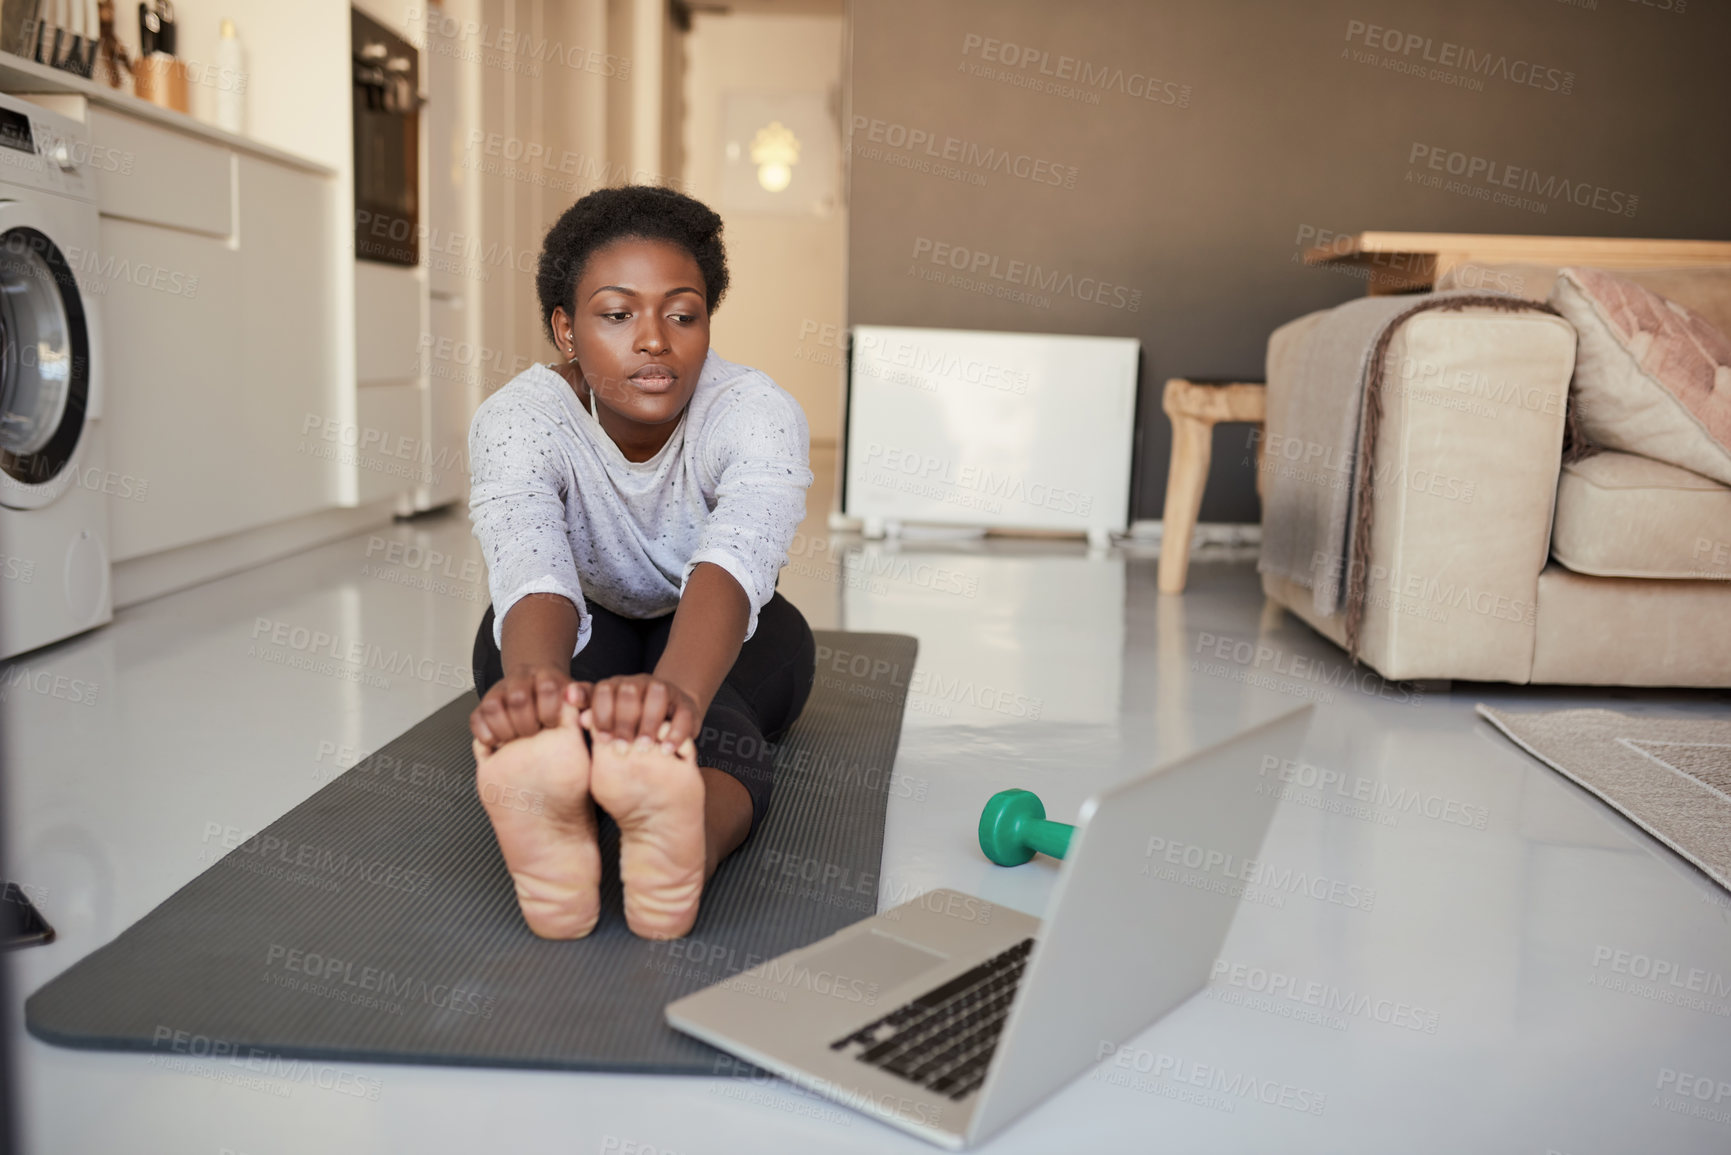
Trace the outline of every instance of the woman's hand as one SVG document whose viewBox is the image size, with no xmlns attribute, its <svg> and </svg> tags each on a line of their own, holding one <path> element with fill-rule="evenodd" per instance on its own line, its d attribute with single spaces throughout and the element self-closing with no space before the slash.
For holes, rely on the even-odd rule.
<svg viewBox="0 0 1731 1155">
<path fill-rule="evenodd" d="M 589 714 L 583 719 L 598 737 L 607 736 L 630 741 L 643 737 L 659 743 L 670 753 L 689 739 L 696 740 L 696 728 L 703 712 L 694 696 L 673 682 L 648 674 L 611 677 L 595 683 L 588 695 Z"/>
<path fill-rule="evenodd" d="M 550 666 L 540 666 L 513 671 L 491 687 L 470 717 L 471 734 L 492 751 L 510 741 L 529 736 L 558 724 L 561 702 L 567 695 L 580 711 L 589 705 L 589 683 L 574 682 L 568 670 Z"/>
</svg>

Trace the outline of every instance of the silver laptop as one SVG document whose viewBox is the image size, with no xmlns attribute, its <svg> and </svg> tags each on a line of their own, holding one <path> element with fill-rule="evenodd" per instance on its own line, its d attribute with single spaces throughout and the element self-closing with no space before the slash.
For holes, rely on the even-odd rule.
<svg viewBox="0 0 1731 1155">
<path fill-rule="evenodd" d="M 960 892 L 939 889 L 667 1005 L 670 1025 L 811 1090 L 948 1148 L 961 1149 L 996 1132 L 1201 989 L 1217 957 L 1272 818 L 1276 793 L 1256 790 L 1267 766 L 1297 759 L 1312 710 L 1307 705 L 1216 746 L 1105 790 L 1085 801 L 1043 921 Z"/>
</svg>

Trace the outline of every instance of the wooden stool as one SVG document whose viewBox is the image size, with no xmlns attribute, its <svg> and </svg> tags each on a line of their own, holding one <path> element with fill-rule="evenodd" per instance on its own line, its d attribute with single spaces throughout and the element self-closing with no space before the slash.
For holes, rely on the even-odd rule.
<svg viewBox="0 0 1731 1155">
<path fill-rule="evenodd" d="M 1219 422 L 1246 422 L 1261 425 L 1265 419 L 1266 385 L 1259 383 L 1203 384 L 1175 377 L 1166 381 L 1162 405 L 1172 424 L 1173 434 L 1158 570 L 1158 588 L 1161 593 L 1181 593 L 1185 587 L 1191 546 L 1210 464 L 1212 429 Z M 1257 488 L 1260 493 L 1260 467 L 1262 439 L 1257 438 Z"/>
</svg>

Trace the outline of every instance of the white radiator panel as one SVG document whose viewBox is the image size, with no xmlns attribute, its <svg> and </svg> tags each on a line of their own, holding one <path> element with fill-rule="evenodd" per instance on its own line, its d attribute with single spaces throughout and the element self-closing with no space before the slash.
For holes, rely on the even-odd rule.
<svg viewBox="0 0 1731 1155">
<path fill-rule="evenodd" d="M 868 326 L 854 326 L 848 410 L 844 513 L 865 519 L 868 535 L 903 522 L 1087 533 L 1096 538 L 1127 530 L 1139 341 L 1123 338 Z"/>
</svg>

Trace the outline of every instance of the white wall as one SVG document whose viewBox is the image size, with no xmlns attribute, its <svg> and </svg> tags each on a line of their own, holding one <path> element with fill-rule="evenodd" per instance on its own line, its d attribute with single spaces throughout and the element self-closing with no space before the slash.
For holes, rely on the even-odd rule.
<svg viewBox="0 0 1731 1155">
<path fill-rule="evenodd" d="M 818 334 L 840 333 L 845 317 L 846 209 L 839 203 L 828 215 L 790 216 L 729 212 L 719 204 L 721 169 L 721 111 L 724 93 L 818 92 L 835 94 L 832 105 L 840 116 L 844 23 L 840 16 L 697 13 L 686 44 L 684 155 L 687 189 L 723 214 L 732 285 L 712 324 L 712 345 L 726 358 L 762 369 L 797 398 L 806 411 L 814 445 L 835 445 L 840 435 L 843 372 L 835 345 L 820 342 Z"/>
<path fill-rule="evenodd" d="M 609 171 L 606 134 L 607 109 L 627 91 L 630 81 L 586 66 L 591 54 L 611 52 L 606 0 L 481 0 L 481 18 L 495 28 L 511 28 L 558 46 L 566 59 L 542 61 L 538 68 L 502 68 L 507 61 L 492 55 L 482 70 L 481 130 L 488 136 L 480 157 L 471 152 L 468 160 L 483 162 L 479 180 L 482 238 L 499 256 L 475 271 L 484 277 L 481 315 L 486 365 L 479 367 L 483 390 L 490 393 L 527 361 L 550 360 L 555 352 L 542 333 L 533 272 L 543 235 L 558 215 L 599 182 L 593 176 Z M 543 162 L 512 161 L 507 150 L 539 149 Z M 507 155 L 486 155 L 495 147 Z"/>
</svg>

